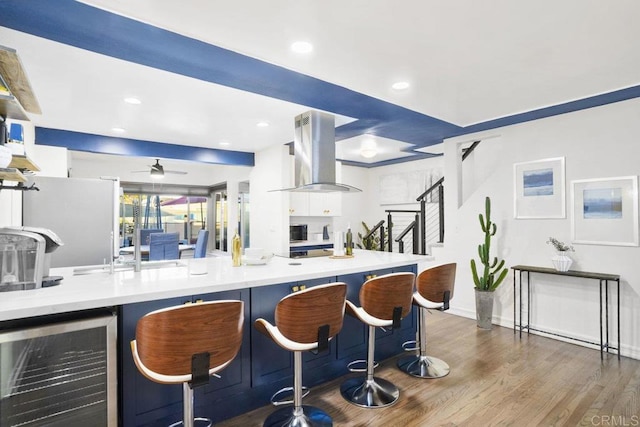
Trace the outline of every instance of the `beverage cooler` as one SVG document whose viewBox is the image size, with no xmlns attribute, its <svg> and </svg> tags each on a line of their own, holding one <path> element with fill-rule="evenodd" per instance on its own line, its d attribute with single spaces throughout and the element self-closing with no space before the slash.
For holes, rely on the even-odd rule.
<svg viewBox="0 0 640 427">
<path fill-rule="evenodd" d="M 70 321 L 62 321 L 31 327 L 22 327 L 0 330 L 0 426 L 117 426 L 116 349 L 116 316 L 105 310 L 101 315 Z"/>
</svg>

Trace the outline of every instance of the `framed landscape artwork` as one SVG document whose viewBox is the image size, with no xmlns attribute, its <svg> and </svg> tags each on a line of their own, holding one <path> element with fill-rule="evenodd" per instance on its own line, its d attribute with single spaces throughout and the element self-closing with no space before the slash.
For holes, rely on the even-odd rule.
<svg viewBox="0 0 640 427">
<path fill-rule="evenodd" d="M 628 246 L 639 246 L 638 219 L 638 176 L 632 176 L 611 178 L 580 180 L 572 181 L 572 242 L 577 243 Z"/>
<path fill-rule="evenodd" d="M 560 157 L 514 164 L 514 217 L 518 219 L 566 218 L 565 192 L 565 164 L 564 157 Z"/>
</svg>

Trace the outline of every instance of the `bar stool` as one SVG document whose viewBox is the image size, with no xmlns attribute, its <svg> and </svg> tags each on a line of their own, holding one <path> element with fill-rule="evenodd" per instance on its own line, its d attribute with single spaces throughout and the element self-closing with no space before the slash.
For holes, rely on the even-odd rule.
<svg viewBox="0 0 640 427">
<path fill-rule="evenodd" d="M 404 357 L 398 360 L 397 365 L 399 369 L 410 375 L 421 378 L 439 378 L 448 375 L 450 370 L 449 365 L 440 359 L 426 355 L 426 348 L 427 341 L 426 332 L 426 317 L 429 308 L 444 311 L 449 309 L 449 302 L 453 296 L 456 270 L 456 263 L 451 263 L 430 268 L 420 273 L 416 280 L 416 291 L 413 296 L 413 304 L 419 307 L 419 321 L 416 341 L 409 341 L 403 344 L 406 351 L 420 350 L 417 355 Z"/>
<path fill-rule="evenodd" d="M 236 356 L 241 346 L 244 317 L 244 302 L 235 300 L 223 300 L 176 306 L 158 310 L 149 313 L 139 319 L 136 329 L 136 339 L 130 342 L 135 364 L 141 373 L 151 381 L 164 384 L 183 384 L 183 426 L 194 427 L 194 421 L 211 423 L 209 419 L 193 417 L 193 388 L 208 384 L 211 375 L 215 375 L 229 364 Z M 178 421 L 171 426 L 182 424 Z"/>
<path fill-rule="evenodd" d="M 312 287 L 286 296 L 277 304 L 275 311 L 275 327 L 263 318 L 257 319 L 254 324 L 257 330 L 268 336 L 283 349 L 294 352 L 294 385 L 276 392 L 271 399 L 275 406 L 293 403 L 293 408 L 287 407 L 276 410 L 262 424 L 266 427 L 276 426 L 281 427 L 324 427 L 333 425 L 331 417 L 319 408 L 302 405 L 302 398 L 307 395 L 308 391 L 303 396 L 302 375 L 302 352 L 314 350 L 320 352 L 328 349 L 328 342 L 341 330 L 343 322 L 346 296 L 346 284 L 340 282 Z M 293 393 L 293 401 L 276 401 L 284 392 Z"/>
<path fill-rule="evenodd" d="M 366 377 L 357 377 L 349 379 L 341 385 L 341 395 L 349 402 L 365 408 L 376 408 L 388 406 L 394 404 L 399 396 L 399 390 L 395 385 L 384 379 L 374 376 L 374 370 L 377 365 L 374 360 L 375 346 L 375 327 L 391 327 L 396 330 L 400 325 L 400 320 L 410 314 L 415 277 L 413 273 L 402 272 L 384 275 L 367 280 L 361 287 L 359 295 L 361 307 L 357 307 L 348 300 L 346 304 L 346 313 L 355 317 L 368 326 L 368 348 L 366 364 L 366 369 L 356 369 L 353 365 L 366 362 L 358 359 L 347 366 L 353 372 L 366 372 Z"/>
</svg>

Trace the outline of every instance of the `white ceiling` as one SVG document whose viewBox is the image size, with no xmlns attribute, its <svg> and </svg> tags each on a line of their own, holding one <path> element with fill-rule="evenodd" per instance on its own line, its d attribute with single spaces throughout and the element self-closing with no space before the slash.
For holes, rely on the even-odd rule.
<svg viewBox="0 0 640 427">
<path fill-rule="evenodd" d="M 636 22 L 640 12 L 640 2 L 633 0 L 456 1 L 412 0 L 401 2 L 353 0 L 346 1 L 330 0 L 213 1 L 209 0 L 87 0 L 82 2 L 301 73 L 461 126 L 465 126 L 640 85 L 640 27 Z M 192 146 L 253 152 L 292 140 L 294 115 L 307 111 L 309 107 L 246 92 L 120 60 L 0 27 L 0 43 L 18 50 L 43 111 L 42 116 L 30 115 L 36 126 Z M 338 150 L 345 160 L 367 163 L 407 156 L 410 144 L 378 137 L 377 144 L 386 154 L 370 161 L 360 157 L 358 149 L 363 135 L 339 142 Z M 315 51 L 308 55 L 293 54 L 288 46 L 297 39 L 312 42 Z M 406 80 L 412 85 L 406 91 L 393 91 L 392 82 Z M 143 104 L 134 107 L 123 102 L 124 96 L 139 96 Z M 112 127 L 126 128 L 125 134 L 114 134 Z M 266 128 L 255 127 L 263 119 L 271 125 Z M 338 125 L 352 120 L 340 116 Z M 418 152 L 438 152 L 427 148 Z"/>
</svg>

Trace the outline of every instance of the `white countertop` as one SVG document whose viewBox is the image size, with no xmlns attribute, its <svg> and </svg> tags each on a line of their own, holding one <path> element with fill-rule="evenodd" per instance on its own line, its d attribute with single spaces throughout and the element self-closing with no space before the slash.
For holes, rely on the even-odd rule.
<svg viewBox="0 0 640 427">
<path fill-rule="evenodd" d="M 183 296 L 262 286 L 401 266 L 425 260 L 425 256 L 372 251 L 354 250 L 354 258 L 334 259 L 327 257 L 296 259 L 275 257 L 266 265 L 232 267 L 230 257 L 218 257 L 178 260 L 179 266 L 144 269 L 137 273 L 131 270 L 112 273 L 104 272 L 73 276 L 73 268 L 51 269 L 50 274 L 64 277 L 60 285 L 47 288 L 0 293 L 0 321 L 82 310 Z M 207 275 L 189 275 L 190 268 L 201 267 L 206 264 Z"/>
</svg>

